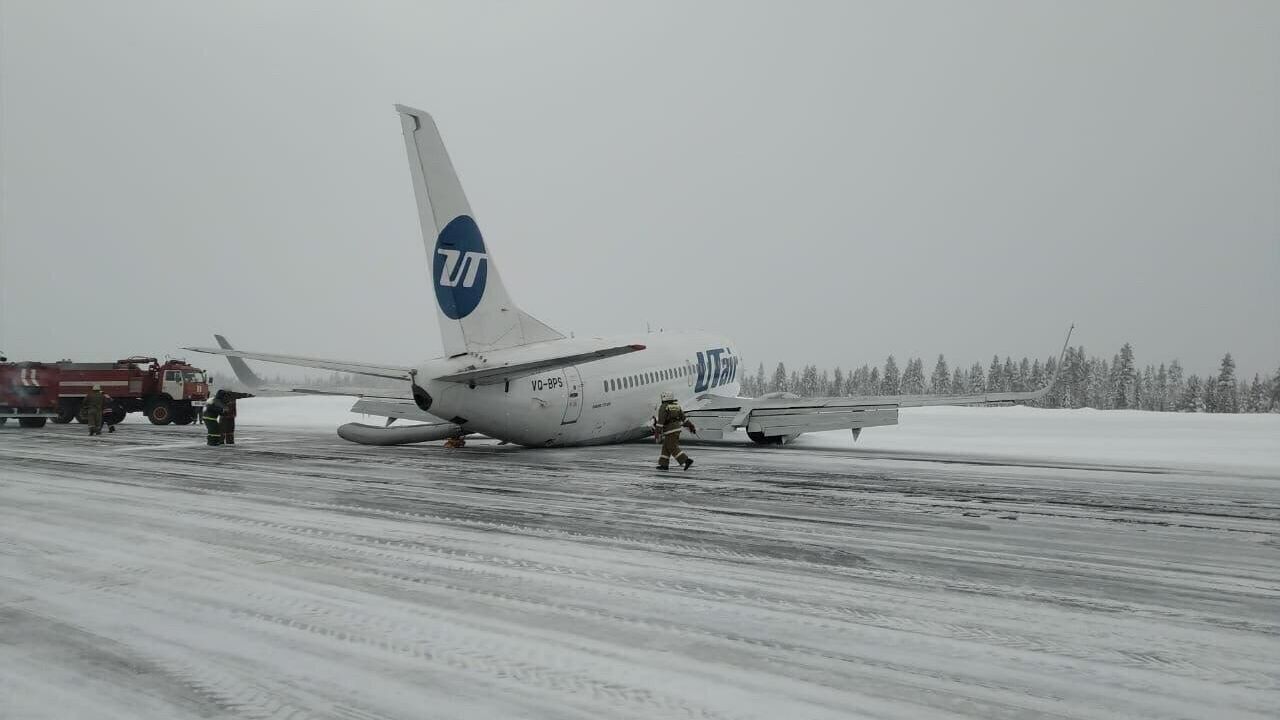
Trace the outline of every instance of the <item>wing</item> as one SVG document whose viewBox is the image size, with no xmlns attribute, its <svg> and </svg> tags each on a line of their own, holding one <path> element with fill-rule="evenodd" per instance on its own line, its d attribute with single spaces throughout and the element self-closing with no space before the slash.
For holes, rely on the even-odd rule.
<svg viewBox="0 0 1280 720">
<path fill-rule="evenodd" d="M 235 349 L 200 347 L 184 347 L 189 351 L 305 367 L 316 368 L 361 375 L 411 381 L 411 368 L 403 366 L 386 365 L 277 354 L 244 351 Z"/>
<path fill-rule="evenodd" d="M 686 413 L 696 424 L 699 436 L 717 437 L 727 431 L 744 429 L 753 440 L 763 443 L 779 443 L 788 441 L 803 433 L 828 430 L 851 429 L 856 435 L 862 428 L 897 424 L 899 409 L 903 407 L 942 406 L 1003 406 L 1040 399 L 1053 387 L 1062 368 L 1062 357 L 1070 340 L 1072 327 L 1068 334 L 1053 377 L 1040 389 L 1023 392 L 1002 392 L 960 395 L 913 395 L 821 398 L 779 397 L 749 398 L 733 398 L 711 395 L 700 396 Z"/>
<path fill-rule="evenodd" d="M 630 344 L 563 355 L 559 355 L 490 366 L 471 366 L 460 372 L 442 376 L 435 379 L 451 382 L 468 383 L 477 385 L 494 384 L 544 370 L 575 365 L 634 352 L 645 349 L 644 345 Z"/>
</svg>

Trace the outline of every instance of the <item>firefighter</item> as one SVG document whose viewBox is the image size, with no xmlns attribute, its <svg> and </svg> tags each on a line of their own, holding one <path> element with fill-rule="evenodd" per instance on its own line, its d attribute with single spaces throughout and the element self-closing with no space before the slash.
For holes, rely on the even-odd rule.
<svg viewBox="0 0 1280 720">
<path fill-rule="evenodd" d="M 674 456 L 677 462 L 686 470 L 694 463 L 680 448 L 679 441 L 682 426 L 696 433 L 696 429 L 691 421 L 687 420 L 682 409 L 671 391 L 664 391 L 661 395 L 661 402 L 656 419 L 655 432 L 658 436 L 657 440 L 661 443 L 661 452 L 656 469 L 667 471 L 670 458 Z"/>
<path fill-rule="evenodd" d="M 236 400 L 241 399 L 255 397 L 251 394 L 224 390 L 219 393 L 223 395 L 223 411 L 220 417 L 220 425 L 222 434 L 223 444 L 234 445 L 235 420 L 237 413 Z"/>
<path fill-rule="evenodd" d="M 223 436 L 220 424 L 220 417 L 225 410 L 225 398 L 227 390 L 218 390 L 213 398 L 204 407 L 202 417 L 207 429 L 207 446 L 219 446 L 223 444 Z"/>
<path fill-rule="evenodd" d="M 89 436 L 101 435 L 104 412 L 111 400 L 110 396 L 103 394 L 100 384 L 95 384 L 86 395 L 82 404 L 82 410 L 86 423 L 89 427 Z M 114 423 L 108 425 L 108 432 L 115 432 Z"/>
</svg>

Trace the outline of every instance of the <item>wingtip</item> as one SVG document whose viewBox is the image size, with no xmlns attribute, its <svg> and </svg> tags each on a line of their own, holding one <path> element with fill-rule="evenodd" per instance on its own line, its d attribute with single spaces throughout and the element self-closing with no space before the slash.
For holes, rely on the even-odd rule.
<svg viewBox="0 0 1280 720">
<path fill-rule="evenodd" d="M 430 114 L 423 110 L 402 104 L 397 103 L 393 105 L 398 114 L 414 116 L 415 117 L 422 117 L 431 118 Z"/>
</svg>

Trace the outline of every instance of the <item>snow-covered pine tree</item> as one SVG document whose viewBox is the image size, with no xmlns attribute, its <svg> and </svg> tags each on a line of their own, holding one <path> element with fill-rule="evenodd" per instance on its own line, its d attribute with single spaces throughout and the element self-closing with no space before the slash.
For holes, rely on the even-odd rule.
<svg viewBox="0 0 1280 720">
<path fill-rule="evenodd" d="M 817 393 L 819 397 L 829 397 L 835 394 L 831 390 L 832 382 L 827 370 L 823 369 L 819 374 L 818 381 L 818 389 Z"/>
<path fill-rule="evenodd" d="M 1013 380 L 1011 384 L 1011 389 L 1020 392 L 1030 390 L 1030 380 L 1031 369 L 1029 359 L 1024 357 L 1015 367 Z"/>
<path fill-rule="evenodd" d="M 867 390 L 866 395 L 883 395 L 879 367 L 872 367 L 867 379 Z"/>
<path fill-rule="evenodd" d="M 887 359 L 884 368 L 883 376 L 880 383 L 880 395 L 895 395 L 900 394 L 901 382 L 899 370 L 894 356 L 890 355 Z"/>
<path fill-rule="evenodd" d="M 846 393 L 846 386 L 843 372 L 838 365 L 834 370 L 831 382 L 831 395 L 836 396 L 844 396 Z"/>
<path fill-rule="evenodd" d="M 998 356 L 993 356 L 992 362 L 987 371 L 985 384 L 987 392 L 1001 392 L 1005 383 L 1003 377 L 1003 367 L 999 360 Z"/>
<path fill-rule="evenodd" d="M 1200 401 L 1198 405 L 1198 411 L 1211 413 L 1217 411 L 1216 387 L 1217 385 L 1214 377 L 1211 375 L 1201 382 L 1201 394 Z"/>
<path fill-rule="evenodd" d="M 1166 405 L 1169 410 L 1178 410 L 1186 390 L 1183 369 L 1179 361 L 1175 359 L 1169 365 L 1166 387 Z"/>
<path fill-rule="evenodd" d="M 1272 378 L 1267 389 L 1267 398 L 1268 402 L 1266 407 L 1265 412 L 1274 412 L 1280 409 L 1280 368 Z"/>
<path fill-rule="evenodd" d="M 1090 358 L 1087 363 L 1089 369 L 1088 388 L 1086 406 L 1098 409 L 1110 409 L 1110 395 L 1109 390 L 1110 380 L 1109 366 L 1106 360 L 1099 358 Z"/>
<path fill-rule="evenodd" d="M 1032 363 L 1027 382 L 1029 388 L 1037 390 L 1045 385 L 1046 380 L 1044 368 L 1041 363 L 1040 359 L 1036 358 Z M 1046 396 L 1029 404 L 1040 407 L 1052 407 L 1052 390 Z"/>
<path fill-rule="evenodd" d="M 1247 401 L 1241 401 L 1245 407 L 1244 411 L 1251 413 L 1262 413 L 1266 405 L 1266 397 L 1265 386 L 1259 374 L 1255 373 L 1255 376 L 1249 386 L 1247 396 Z"/>
<path fill-rule="evenodd" d="M 1227 413 L 1239 413 L 1239 398 L 1235 370 L 1236 366 L 1231 354 L 1227 353 L 1223 358 L 1214 393 L 1214 412 Z"/>
<path fill-rule="evenodd" d="M 850 396 L 865 396 L 873 394 L 869 389 L 870 367 L 865 364 L 849 375 L 847 383 L 849 388 L 846 394 Z"/>
<path fill-rule="evenodd" d="M 1071 400 L 1068 407 L 1075 408 L 1083 408 L 1089 404 L 1090 386 L 1090 365 L 1083 346 L 1080 346 L 1075 350 L 1071 368 Z"/>
<path fill-rule="evenodd" d="M 755 377 L 755 390 L 758 395 L 764 394 L 767 390 L 767 384 L 764 366 L 762 362 L 757 366 L 758 368 Z"/>
<path fill-rule="evenodd" d="M 919 395 L 924 393 L 925 385 L 925 379 L 923 371 L 923 364 L 920 358 L 909 359 L 902 377 L 900 393 L 906 395 Z"/>
<path fill-rule="evenodd" d="M 779 362 L 775 370 L 767 391 L 771 393 L 782 392 L 787 391 L 787 381 L 788 375 L 784 363 Z"/>
<path fill-rule="evenodd" d="M 798 371 L 792 370 L 788 377 L 787 384 L 787 391 L 796 394 L 800 394 L 800 390 L 801 386 L 800 381 L 800 377 L 797 372 Z"/>
<path fill-rule="evenodd" d="M 930 387 L 929 392 L 936 394 L 944 394 L 948 392 L 951 379 L 951 374 L 946 361 L 943 355 L 939 353 L 930 381 Z"/>
<path fill-rule="evenodd" d="M 1199 412 L 1203 411 L 1203 393 L 1200 380 L 1198 376 L 1194 374 L 1187 378 L 1183 386 L 1183 391 L 1176 404 L 1176 410 L 1180 412 Z"/>
<path fill-rule="evenodd" d="M 1113 359 L 1112 376 L 1112 406 L 1119 409 L 1130 408 L 1134 406 L 1135 363 L 1133 350 L 1131 344 L 1127 342 L 1122 347 L 1120 353 Z"/>
<path fill-rule="evenodd" d="M 1137 376 L 1135 389 L 1136 405 L 1139 409 L 1147 411 L 1154 411 L 1154 388 L 1156 384 L 1156 371 L 1152 365 L 1147 365 L 1142 373 Z"/>
<path fill-rule="evenodd" d="M 1064 374 L 1058 374 L 1059 361 L 1057 357 L 1050 356 L 1044 363 L 1040 382 L 1041 386 L 1053 380 L 1053 384 L 1043 400 L 1043 407 L 1056 408 L 1064 407 L 1066 380 Z"/>
<path fill-rule="evenodd" d="M 799 390 L 792 390 L 803 397 L 813 397 L 817 395 L 818 389 L 818 375 L 816 366 L 811 364 L 804 367 L 800 380 Z"/>
<path fill-rule="evenodd" d="M 972 394 L 979 394 L 987 392 L 987 385 L 985 375 L 981 363 L 974 363 L 969 370 L 965 392 Z"/>
<path fill-rule="evenodd" d="M 1169 391 L 1168 382 L 1169 378 L 1168 369 L 1164 363 L 1161 363 L 1156 373 L 1154 387 L 1148 389 L 1153 398 L 1152 406 L 1156 411 L 1167 411 L 1171 409 L 1168 401 L 1169 397 Z"/>
<path fill-rule="evenodd" d="M 953 371 L 950 385 L 945 392 L 951 394 L 963 394 L 967 385 L 966 375 L 961 367 L 957 366 Z"/>
</svg>

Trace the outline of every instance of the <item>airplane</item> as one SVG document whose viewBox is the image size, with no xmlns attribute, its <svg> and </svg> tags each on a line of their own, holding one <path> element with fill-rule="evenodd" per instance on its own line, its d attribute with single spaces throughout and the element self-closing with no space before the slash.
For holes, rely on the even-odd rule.
<svg viewBox="0 0 1280 720">
<path fill-rule="evenodd" d="M 1057 378 L 1035 391 L 950 395 L 806 398 L 780 394 L 758 398 L 739 398 L 741 359 L 728 337 L 704 332 L 667 332 L 592 338 L 568 337 L 520 309 L 510 296 L 464 192 L 433 117 L 422 110 L 395 105 L 401 122 L 445 354 L 411 367 L 237 350 L 229 347 L 188 347 L 191 351 L 403 381 L 404 392 L 357 399 L 352 412 L 388 417 L 388 428 L 349 422 L 337 430 L 344 439 L 368 445 L 394 445 L 445 439 L 475 433 L 529 448 L 559 447 L 621 443 L 653 436 L 652 422 L 661 392 L 672 392 L 696 426 L 698 439 L 717 439 L 740 429 L 757 444 L 782 444 L 810 431 L 851 430 L 855 440 L 863 428 L 897 424 L 899 408 L 942 405 L 1007 405 L 1043 398 Z M 423 425 L 389 427 L 394 419 L 421 421 Z"/>
</svg>

